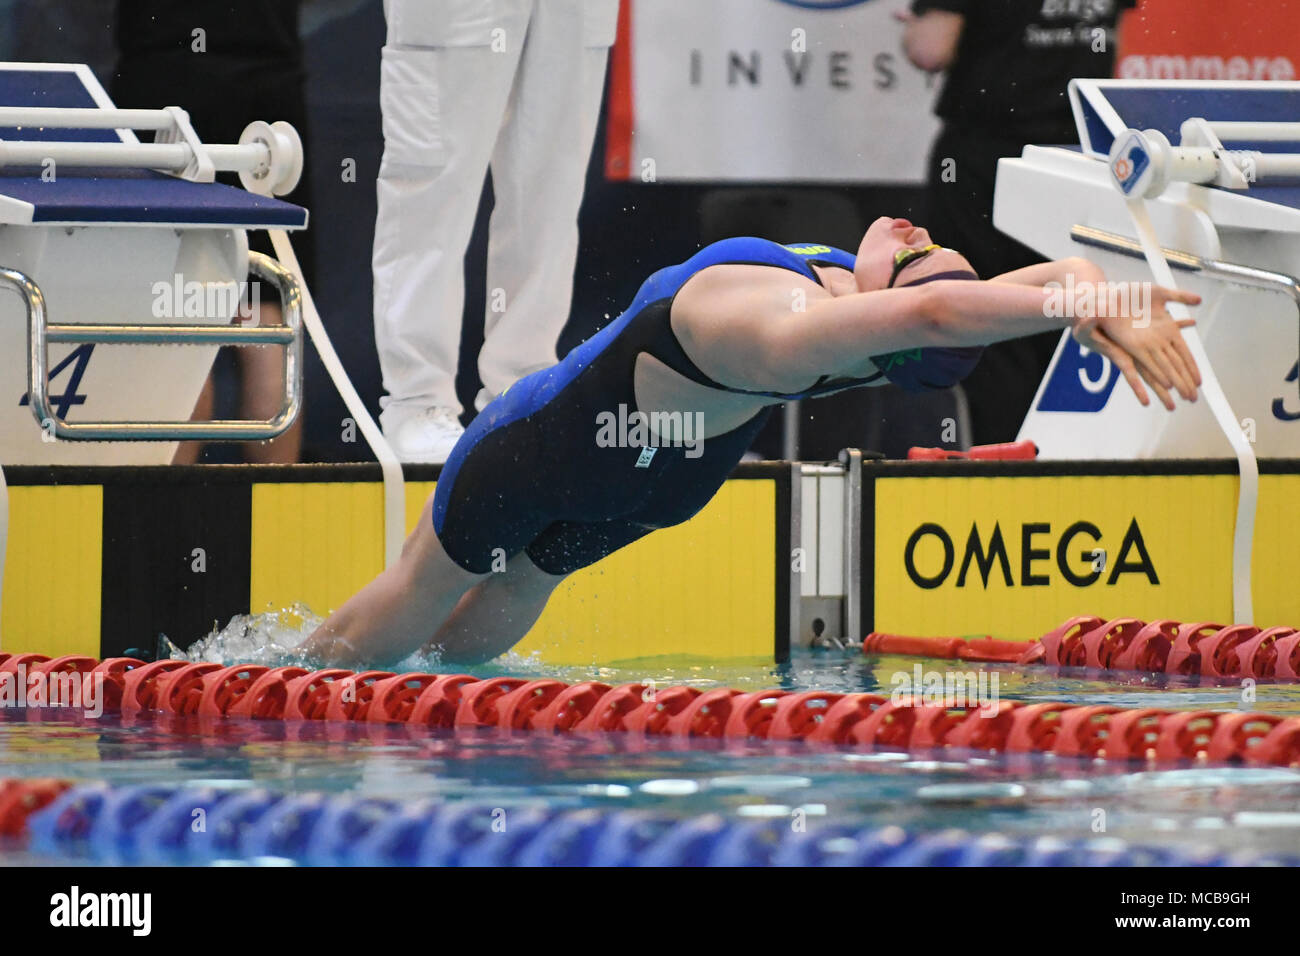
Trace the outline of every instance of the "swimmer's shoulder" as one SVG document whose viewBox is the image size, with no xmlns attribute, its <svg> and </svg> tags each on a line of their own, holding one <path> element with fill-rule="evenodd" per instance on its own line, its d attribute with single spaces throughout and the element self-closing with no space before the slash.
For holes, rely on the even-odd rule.
<svg viewBox="0 0 1300 956">
<path fill-rule="evenodd" d="M 692 257 L 691 262 L 697 270 L 711 266 L 729 264 L 770 266 L 807 274 L 808 269 L 803 256 L 791 247 L 761 237 L 743 236 L 723 239 L 707 245 Z"/>
<path fill-rule="evenodd" d="M 689 263 L 687 278 L 674 297 L 670 312 L 675 328 L 697 322 L 712 326 L 731 317 L 743 316 L 753 318 L 770 311 L 775 316 L 789 314 L 792 288 L 800 288 L 808 300 L 826 294 L 804 258 L 779 243 L 755 237 L 737 237 L 719 241 L 703 248 Z"/>
<path fill-rule="evenodd" d="M 792 281 L 798 283 L 800 278 L 812 288 L 819 288 L 819 284 L 806 259 L 789 248 L 773 241 L 756 237 L 735 237 L 718 241 L 704 247 L 682 266 L 682 279 L 689 298 L 741 290 L 749 290 L 769 284 L 788 290 Z"/>
</svg>

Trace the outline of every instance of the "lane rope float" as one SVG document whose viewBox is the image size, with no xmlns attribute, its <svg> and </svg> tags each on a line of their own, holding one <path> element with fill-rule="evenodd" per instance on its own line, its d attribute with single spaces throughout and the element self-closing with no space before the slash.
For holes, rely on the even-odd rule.
<svg viewBox="0 0 1300 956">
<path fill-rule="evenodd" d="M 876 632 L 865 637 L 862 646 L 865 654 L 893 654 L 983 662 L 1085 668 L 1107 672 L 1134 672 L 1253 680 L 1266 683 L 1300 681 L 1300 630 L 1289 626 L 1222 625 L 1208 622 L 1185 623 L 1161 618 L 1149 622 L 1127 617 L 1108 619 L 1087 615 L 1074 617 L 1032 643 L 993 640 L 933 637 L 915 637 Z"/>
<path fill-rule="evenodd" d="M 400 801 L 352 794 L 286 793 L 267 790 L 222 790 L 217 788 L 0 780 L 0 795 L 22 792 L 41 793 L 38 804 L 13 820 L 29 851 L 65 860 L 120 865 L 198 865 L 230 860 L 285 861 L 318 866 L 1219 866 L 1297 865 L 1300 861 L 1285 854 L 1133 845 L 1119 839 L 1012 838 L 998 833 L 975 835 L 956 829 L 910 832 L 897 827 L 823 823 L 799 830 L 784 820 L 734 820 L 715 814 L 684 818 L 640 809 L 501 807 L 499 803 Z"/>
<path fill-rule="evenodd" d="M 401 724 L 420 734 L 434 728 L 494 729 L 500 732 L 611 732 L 645 737 L 795 740 L 873 750 L 931 751 L 949 749 L 1170 763 L 1213 761 L 1300 767 L 1300 717 L 1236 711 L 1128 709 L 1050 702 L 1001 701 L 955 706 L 929 701 L 924 694 L 889 698 L 877 694 L 810 691 L 713 689 L 679 686 L 654 689 L 639 683 L 612 686 L 592 681 L 570 686 L 555 680 L 499 677 L 480 680 L 471 676 L 330 669 L 308 673 L 297 667 L 272 668 L 165 660 L 147 664 L 132 659 L 48 658 L 38 654 L 0 655 L 0 682 L 21 673 L 79 673 L 103 681 L 105 701 L 116 699 L 124 718 L 161 713 L 198 719 L 200 731 L 219 732 L 231 725 L 207 722 L 231 717 L 344 724 Z M 1183 625 L 1168 647 L 1168 657 L 1217 668 L 1227 656 L 1203 645 L 1213 625 Z M 1062 634 L 1057 654 L 1114 652 L 1118 642 L 1082 642 L 1098 630 L 1076 625 Z M 1240 630 L 1219 640 L 1233 640 L 1232 651 L 1257 645 L 1254 660 L 1263 644 Z M 1134 651 L 1138 631 L 1131 625 L 1116 631 L 1133 637 L 1125 652 L 1156 654 L 1154 638 Z"/>
</svg>

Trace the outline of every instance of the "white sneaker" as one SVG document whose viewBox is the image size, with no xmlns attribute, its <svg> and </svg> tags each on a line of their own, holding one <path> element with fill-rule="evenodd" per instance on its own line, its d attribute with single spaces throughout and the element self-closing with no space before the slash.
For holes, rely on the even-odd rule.
<svg viewBox="0 0 1300 956">
<path fill-rule="evenodd" d="M 444 464 L 464 431 L 454 410 L 444 406 L 427 407 L 404 405 L 389 405 L 380 415 L 381 426 L 385 436 L 399 460 L 410 463 Z"/>
</svg>

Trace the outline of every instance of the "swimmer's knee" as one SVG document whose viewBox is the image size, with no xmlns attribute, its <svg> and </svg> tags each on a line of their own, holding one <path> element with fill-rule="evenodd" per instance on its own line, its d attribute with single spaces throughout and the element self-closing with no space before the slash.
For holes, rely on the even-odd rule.
<svg viewBox="0 0 1300 956">
<path fill-rule="evenodd" d="M 572 572 L 568 570 L 548 570 L 538 565 L 527 552 L 523 552 L 516 559 L 514 563 L 519 565 L 523 570 L 524 577 L 539 588 L 543 587 L 553 589 L 565 580 Z"/>
</svg>

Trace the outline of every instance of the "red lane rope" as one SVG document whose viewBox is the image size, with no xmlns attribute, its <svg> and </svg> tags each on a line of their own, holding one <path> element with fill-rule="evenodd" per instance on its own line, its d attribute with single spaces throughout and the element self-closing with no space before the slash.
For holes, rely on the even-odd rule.
<svg viewBox="0 0 1300 956">
<path fill-rule="evenodd" d="M 937 748 L 1165 762 L 1205 760 L 1300 766 L 1300 717 L 1232 712 L 1123 709 L 1110 706 L 1008 701 L 964 707 L 936 705 L 921 698 L 888 698 L 875 694 L 774 690 L 751 692 L 678 686 L 655 689 L 637 682 L 616 686 L 590 681 L 572 685 L 553 680 L 325 669 L 310 673 L 299 667 L 227 666 L 171 660 L 146 664 L 130 658 L 49 660 L 41 655 L 0 656 L 0 675 L 19 673 L 18 666 L 103 675 L 105 706 L 129 715 L 149 711 L 205 717 L 398 723 L 420 727 L 475 728 L 544 732 L 592 731 L 703 738 L 802 740 L 875 749 L 931 750 Z M 1104 623 L 1095 619 L 1075 619 L 1034 647 L 1042 654 L 1068 660 L 1159 660 L 1184 672 L 1221 673 L 1226 660 L 1269 661 L 1267 646 L 1283 661 L 1289 633 L 1268 642 L 1254 628 L 1118 620 Z M 17 801 L 27 806 L 33 796 L 6 792 L 0 798 L 0 828 Z M 986 652 L 1003 656 L 1007 642 L 969 642 Z"/>
<path fill-rule="evenodd" d="M 863 641 L 863 653 L 906 655 L 994 663 L 1041 664 L 1064 667 L 1084 667 L 1106 671 L 1129 671 L 1253 679 L 1262 682 L 1300 681 L 1300 630 L 1281 625 L 1264 629 L 1251 625 L 1224 626 L 1209 622 L 1184 623 L 1168 620 L 1143 621 L 1132 618 L 1103 619 L 1095 616 L 1077 616 L 1031 643 L 979 638 L 918 637 L 878 633 L 869 634 Z"/>
</svg>

